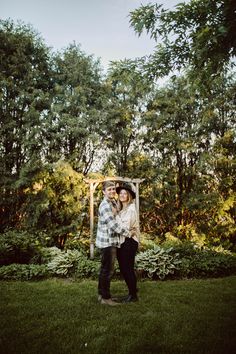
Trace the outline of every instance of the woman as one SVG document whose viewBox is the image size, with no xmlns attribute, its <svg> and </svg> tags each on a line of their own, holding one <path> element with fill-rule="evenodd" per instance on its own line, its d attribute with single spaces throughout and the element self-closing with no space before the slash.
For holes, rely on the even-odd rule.
<svg viewBox="0 0 236 354">
<path fill-rule="evenodd" d="M 120 236 L 120 248 L 117 248 L 117 257 L 121 273 L 122 274 L 127 285 L 129 292 L 128 296 L 121 302 L 131 302 L 138 301 L 137 292 L 137 282 L 136 275 L 134 269 L 135 257 L 138 247 L 138 222 L 136 209 L 134 204 L 133 199 L 135 199 L 135 194 L 131 187 L 127 183 L 115 188 L 118 195 L 119 212 L 117 218 L 122 225 L 129 229 L 132 237 L 128 237 Z"/>
</svg>

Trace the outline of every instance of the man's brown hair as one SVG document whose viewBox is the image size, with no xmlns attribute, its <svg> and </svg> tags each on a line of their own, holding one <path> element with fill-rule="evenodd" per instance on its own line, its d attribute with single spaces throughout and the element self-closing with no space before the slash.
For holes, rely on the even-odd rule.
<svg viewBox="0 0 236 354">
<path fill-rule="evenodd" d="M 115 182 L 111 181 L 105 181 L 104 183 L 103 181 L 102 188 L 104 192 L 106 188 L 113 186 L 115 187 Z"/>
</svg>

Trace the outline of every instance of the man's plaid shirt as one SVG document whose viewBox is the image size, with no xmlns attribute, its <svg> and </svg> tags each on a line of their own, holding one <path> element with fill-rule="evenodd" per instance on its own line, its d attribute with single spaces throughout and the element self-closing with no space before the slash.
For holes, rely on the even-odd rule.
<svg viewBox="0 0 236 354">
<path fill-rule="evenodd" d="M 96 242 L 96 246 L 99 248 L 104 248 L 112 246 L 120 247 L 120 240 L 119 235 L 121 235 L 129 237 L 129 232 L 127 228 L 123 227 L 119 224 L 117 222 L 112 212 L 112 206 L 111 202 L 104 198 L 101 203 L 99 207 L 98 218 L 98 222 Z"/>
</svg>

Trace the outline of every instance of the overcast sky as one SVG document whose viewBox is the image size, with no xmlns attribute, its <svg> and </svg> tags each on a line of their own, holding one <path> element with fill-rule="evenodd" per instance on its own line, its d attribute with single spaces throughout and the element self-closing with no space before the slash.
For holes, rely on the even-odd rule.
<svg viewBox="0 0 236 354">
<path fill-rule="evenodd" d="M 46 45 L 52 47 L 54 51 L 63 49 L 73 42 L 81 45 L 81 49 L 87 54 L 93 54 L 96 58 L 100 58 L 102 66 L 107 69 L 109 61 L 144 56 L 153 52 L 155 45 L 154 41 L 150 40 L 145 34 L 139 37 L 135 34 L 129 23 L 129 12 L 137 8 L 142 4 L 154 3 L 156 1 L 148 0 L 0 0 L 0 19 L 22 20 L 26 24 L 31 24 L 35 30 L 39 32 L 44 40 Z M 165 8 L 171 8 L 182 0 L 158 0 L 157 3 L 164 3 Z"/>
</svg>

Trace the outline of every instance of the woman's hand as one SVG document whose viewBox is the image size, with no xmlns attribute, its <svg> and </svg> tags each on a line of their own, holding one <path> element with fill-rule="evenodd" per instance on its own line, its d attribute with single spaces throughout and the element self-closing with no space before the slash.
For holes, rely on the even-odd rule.
<svg viewBox="0 0 236 354">
<path fill-rule="evenodd" d="M 131 237 L 133 237 L 137 235 L 137 231 L 136 228 L 132 228 L 131 227 L 130 232 Z"/>
</svg>

